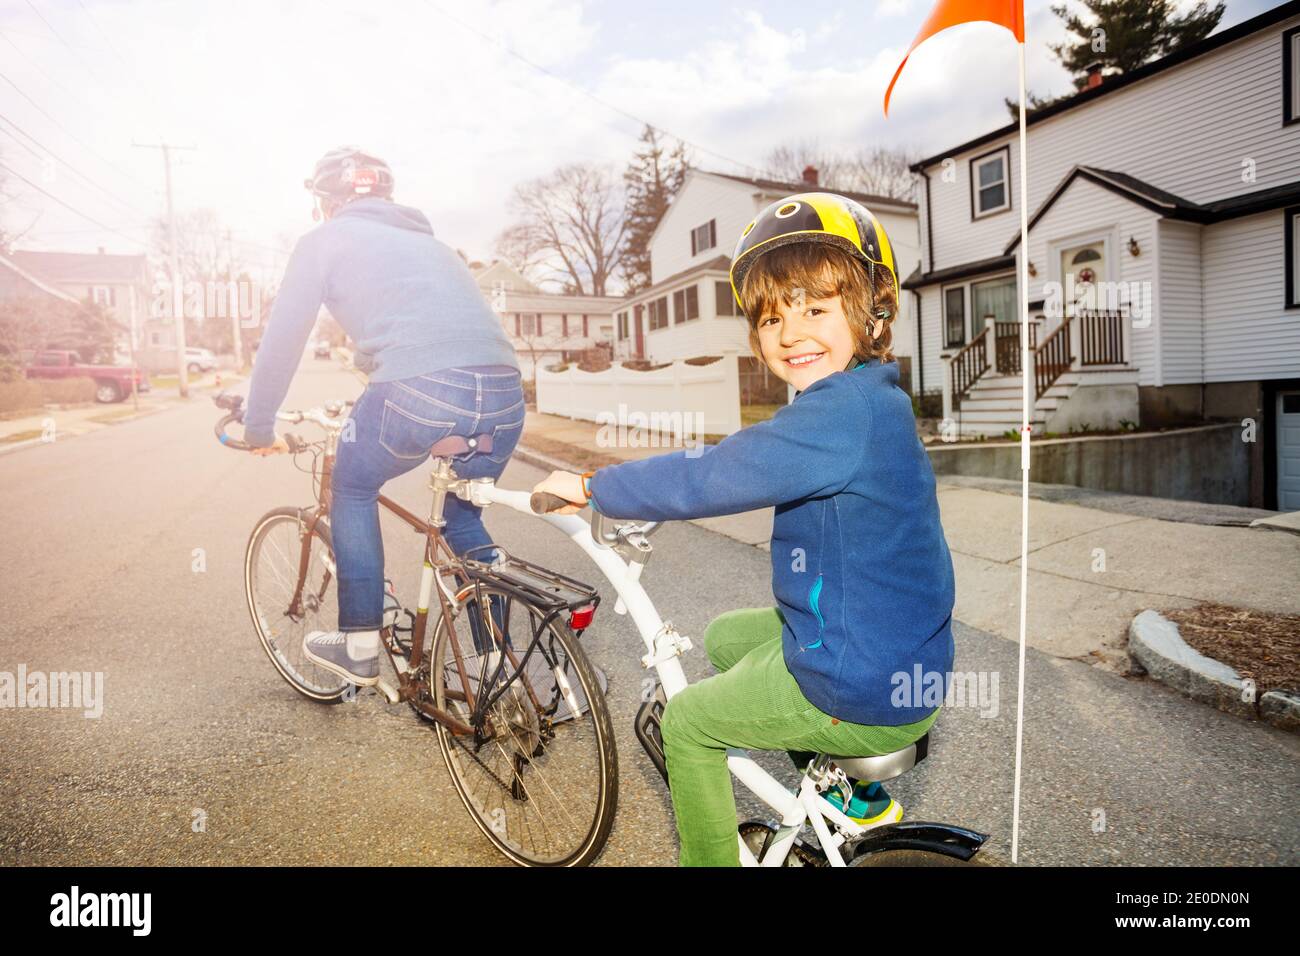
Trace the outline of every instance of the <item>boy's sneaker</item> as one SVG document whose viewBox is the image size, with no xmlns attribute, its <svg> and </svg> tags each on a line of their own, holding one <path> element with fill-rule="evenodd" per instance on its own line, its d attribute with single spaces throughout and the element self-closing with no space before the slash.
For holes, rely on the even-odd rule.
<svg viewBox="0 0 1300 956">
<path fill-rule="evenodd" d="M 903 807 L 890 796 L 883 786 L 878 782 L 856 781 L 846 810 L 844 803 L 844 793 L 838 788 L 830 789 L 821 796 L 859 825 L 866 826 L 874 826 L 902 821 Z"/>
<path fill-rule="evenodd" d="M 377 631 L 359 638 L 354 634 L 352 642 L 354 649 L 358 643 L 367 645 L 361 657 L 353 657 L 349 647 L 348 634 L 340 631 L 312 631 L 303 638 L 304 655 L 315 664 L 344 678 L 359 687 L 375 686 L 379 679 L 379 661 Z M 373 653 L 368 653 L 372 640 L 374 645 Z"/>
</svg>

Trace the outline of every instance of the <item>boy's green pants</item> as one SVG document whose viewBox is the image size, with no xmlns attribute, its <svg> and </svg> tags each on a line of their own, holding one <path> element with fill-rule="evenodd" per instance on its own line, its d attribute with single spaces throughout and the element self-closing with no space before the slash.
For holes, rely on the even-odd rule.
<svg viewBox="0 0 1300 956">
<path fill-rule="evenodd" d="M 671 793 L 681 845 L 681 866 L 739 866 L 737 815 L 725 750 L 729 747 L 765 751 L 787 750 L 802 770 L 817 752 L 857 756 L 877 755 L 896 751 L 921 738 L 937 717 L 938 709 L 919 722 L 897 726 L 870 726 L 834 720 L 806 700 L 783 660 L 781 635 L 782 620 L 776 608 L 741 609 L 719 615 L 705 630 L 704 641 L 709 658 L 721 673 L 686 688 L 668 700 L 661 726 Z"/>
</svg>

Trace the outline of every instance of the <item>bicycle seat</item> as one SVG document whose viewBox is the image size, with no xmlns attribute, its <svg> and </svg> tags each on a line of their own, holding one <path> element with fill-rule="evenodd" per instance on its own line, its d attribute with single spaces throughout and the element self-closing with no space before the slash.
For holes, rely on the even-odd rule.
<svg viewBox="0 0 1300 956">
<path fill-rule="evenodd" d="M 841 756 L 829 755 L 832 762 L 842 769 L 850 778 L 869 781 L 885 781 L 899 776 L 922 761 L 928 753 L 928 733 L 903 749 L 887 754 L 870 756 Z"/>
<path fill-rule="evenodd" d="M 430 453 L 433 457 L 450 457 L 462 455 L 473 452 L 490 453 L 494 447 L 491 433 L 482 433 L 474 436 L 451 435 L 439 440 L 431 446 Z"/>
</svg>

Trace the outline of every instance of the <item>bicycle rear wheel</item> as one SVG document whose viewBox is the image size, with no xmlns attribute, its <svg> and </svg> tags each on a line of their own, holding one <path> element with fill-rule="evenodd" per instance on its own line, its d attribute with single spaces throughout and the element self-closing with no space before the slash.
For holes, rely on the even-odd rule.
<svg viewBox="0 0 1300 956">
<path fill-rule="evenodd" d="M 246 596 L 252 622 L 263 647 L 278 672 L 298 692 L 314 700 L 333 704 L 343 699 L 351 686 L 346 680 L 306 659 L 302 646 L 303 636 L 313 630 L 333 631 L 337 623 L 337 585 L 330 527 L 326 521 L 318 522 L 308 545 L 310 554 L 299 614 L 288 614 L 298 576 L 306 522 L 303 511 L 291 506 L 268 511 L 255 525 L 246 550 L 245 565 Z"/>
<path fill-rule="evenodd" d="M 430 677 L 435 705 L 466 724 L 474 723 L 467 697 L 490 701 L 472 734 L 457 735 L 438 723 L 438 741 L 458 794 L 481 832 L 509 859 L 526 866 L 576 866 L 589 864 L 601 853 L 613 824 L 617 801 L 617 761 L 612 724 L 597 677 L 576 636 L 562 618 L 543 624 L 544 611 L 506 590 L 483 583 L 477 601 L 471 588 L 461 592 L 454 636 L 439 618 L 432 649 Z"/>
</svg>

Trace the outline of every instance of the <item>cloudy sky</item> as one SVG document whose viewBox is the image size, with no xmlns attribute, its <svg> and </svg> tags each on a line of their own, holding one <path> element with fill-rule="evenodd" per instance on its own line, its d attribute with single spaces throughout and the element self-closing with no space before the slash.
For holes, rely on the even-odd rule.
<svg viewBox="0 0 1300 956">
<path fill-rule="evenodd" d="M 440 237 L 477 258 L 490 255 L 493 237 L 508 223 L 512 187 L 570 161 L 599 161 L 623 168 L 645 120 L 692 144 L 698 165 L 731 173 L 761 166 L 773 146 L 805 142 L 846 149 L 880 143 L 934 152 L 1007 122 L 1003 99 L 1016 89 L 1015 43 L 1007 32 L 986 24 L 950 29 L 918 50 L 896 88 L 889 121 L 880 113 L 884 87 L 931 5 L 931 0 L 614 2 L 610 0 L 164 0 L 4 0 L 0 7 L 0 162 L 9 167 L 5 226 L 25 233 L 20 248 L 140 252 L 164 200 L 160 151 L 131 145 L 164 141 L 182 146 L 173 171 L 177 210 L 212 208 L 232 232 L 243 260 L 271 265 L 310 223 L 310 199 L 300 184 L 319 153 L 340 143 L 357 143 L 388 158 L 397 176 L 398 200 L 424 209 Z M 1047 2 L 1027 0 L 1028 84 L 1036 93 L 1063 93 L 1070 83 L 1046 47 L 1064 35 Z M 1220 30 L 1276 5 L 1268 0 L 1229 0 Z"/>
</svg>

